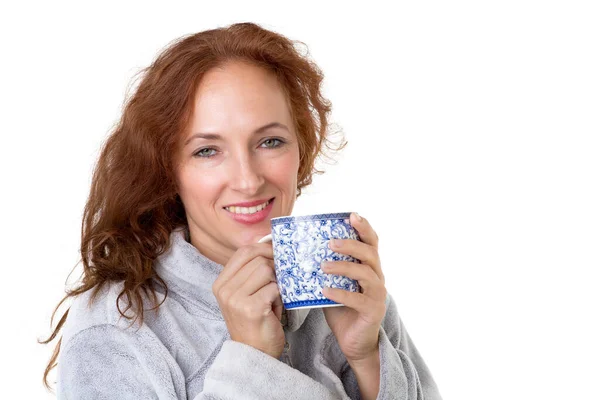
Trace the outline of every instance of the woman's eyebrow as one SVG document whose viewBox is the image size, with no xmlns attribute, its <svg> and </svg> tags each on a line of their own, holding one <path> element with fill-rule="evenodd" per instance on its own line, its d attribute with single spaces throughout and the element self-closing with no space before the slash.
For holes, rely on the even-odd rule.
<svg viewBox="0 0 600 400">
<path fill-rule="evenodd" d="M 209 140 L 218 140 L 223 139 L 221 135 L 213 133 L 195 133 L 186 139 L 184 145 L 186 145 L 193 140 L 197 138 L 201 138 Z M 289 133 L 289 130 L 287 126 L 281 123 L 277 122 L 273 122 L 258 128 L 251 134 L 256 135 L 262 133 L 267 130 L 273 128 L 281 128 L 287 130 Z"/>
</svg>

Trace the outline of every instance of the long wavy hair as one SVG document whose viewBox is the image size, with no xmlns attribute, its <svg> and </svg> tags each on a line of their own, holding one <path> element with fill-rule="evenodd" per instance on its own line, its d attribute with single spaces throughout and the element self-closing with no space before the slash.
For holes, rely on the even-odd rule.
<svg viewBox="0 0 600 400">
<path fill-rule="evenodd" d="M 197 87 L 206 72 L 231 61 L 244 61 L 265 68 L 276 76 L 284 91 L 299 140 L 300 166 L 298 174 L 297 197 L 303 188 L 311 183 L 313 174 L 323 172 L 314 168 L 317 156 L 329 157 L 325 148 L 336 152 L 347 145 L 342 135 L 337 146 L 330 138 L 332 133 L 329 119 L 331 104 L 322 94 L 323 73 L 309 57 L 308 49 L 304 56 L 300 50 L 307 47 L 303 42 L 292 40 L 253 23 L 238 23 L 226 27 L 204 31 L 179 38 L 168 44 L 151 64 L 136 74 L 141 78 L 134 92 L 126 96 L 121 117 L 104 143 L 93 173 L 90 192 L 85 205 L 81 229 L 81 260 L 83 267 L 82 279 L 72 288 L 65 290 L 66 295 L 52 312 L 50 337 L 38 343 L 47 344 L 55 339 L 66 321 L 70 307 L 65 311 L 54 330 L 52 326 L 57 310 L 68 299 L 93 289 L 91 300 L 95 299 L 102 287 L 112 282 L 125 282 L 116 302 L 119 313 L 131 321 L 142 323 L 144 318 L 143 299 L 151 297 L 154 311 L 160 306 L 155 289 L 159 286 L 167 293 L 166 283 L 153 270 L 153 261 L 169 247 L 170 233 L 179 226 L 187 226 L 186 212 L 177 192 L 175 175 L 178 149 L 193 114 L 193 101 Z M 48 390 L 53 390 L 48 382 L 48 374 L 56 366 L 61 344 L 62 336 L 57 343 L 43 375 L 43 383 Z"/>
</svg>

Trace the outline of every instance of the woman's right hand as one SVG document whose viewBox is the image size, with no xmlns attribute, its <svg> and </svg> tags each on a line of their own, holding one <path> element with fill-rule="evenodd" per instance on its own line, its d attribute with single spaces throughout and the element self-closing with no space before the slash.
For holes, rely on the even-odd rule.
<svg viewBox="0 0 600 400">
<path fill-rule="evenodd" d="M 219 304 L 232 340 L 247 344 L 276 358 L 281 356 L 285 343 L 285 335 L 280 322 L 283 310 L 283 305 L 277 284 L 274 266 L 272 244 L 268 242 L 241 247 L 232 256 L 212 286 L 213 292 Z"/>
</svg>

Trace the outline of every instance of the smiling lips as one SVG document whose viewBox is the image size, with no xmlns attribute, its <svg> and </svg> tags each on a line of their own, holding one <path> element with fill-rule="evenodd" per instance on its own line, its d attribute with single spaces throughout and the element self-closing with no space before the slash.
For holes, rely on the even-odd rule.
<svg viewBox="0 0 600 400">
<path fill-rule="evenodd" d="M 265 201 L 265 202 L 255 206 L 249 207 L 231 206 L 225 207 L 225 209 L 233 213 L 240 214 L 253 214 L 266 208 L 271 200 L 270 200 Z"/>
<path fill-rule="evenodd" d="M 247 207 L 237 206 L 226 206 L 224 208 L 235 221 L 245 224 L 253 224 L 261 222 L 266 219 L 272 209 L 274 201 L 274 198 L 273 198 L 264 202 Z M 242 204 L 253 204 L 251 203 L 239 203 Z"/>
</svg>

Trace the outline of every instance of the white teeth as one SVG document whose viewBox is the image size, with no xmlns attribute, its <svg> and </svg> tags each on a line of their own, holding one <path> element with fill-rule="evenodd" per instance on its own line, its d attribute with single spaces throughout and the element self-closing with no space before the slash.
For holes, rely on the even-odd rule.
<svg viewBox="0 0 600 400">
<path fill-rule="evenodd" d="M 269 202 L 269 201 L 266 202 L 260 205 L 251 207 L 235 207 L 237 206 L 229 207 L 225 207 L 227 210 L 233 213 L 242 214 L 253 214 L 257 212 L 262 210 L 268 206 Z"/>
</svg>

